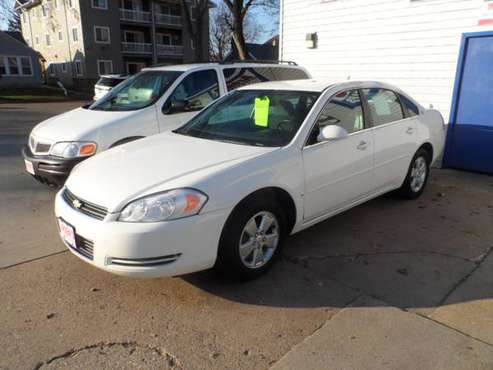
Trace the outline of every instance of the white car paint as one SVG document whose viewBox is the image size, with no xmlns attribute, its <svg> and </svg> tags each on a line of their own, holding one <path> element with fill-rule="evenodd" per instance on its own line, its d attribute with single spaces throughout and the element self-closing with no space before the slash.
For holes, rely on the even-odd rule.
<svg viewBox="0 0 493 370">
<path fill-rule="evenodd" d="M 74 254 L 97 267 L 117 274 L 146 277 L 179 275 L 212 267 L 216 260 L 220 235 L 228 217 L 239 202 L 257 190 L 274 187 L 282 189 L 290 195 L 296 207 L 296 219 L 291 233 L 296 233 L 318 222 L 402 185 L 412 158 L 420 146 L 427 143 L 433 146 L 433 161 L 439 156 L 444 146 L 445 134 L 443 120 L 439 112 L 426 110 L 417 104 L 421 115 L 377 127 L 370 127 L 339 140 L 320 142 L 306 147 L 306 139 L 317 117 L 328 100 L 342 90 L 379 87 L 396 91 L 411 99 L 397 88 L 376 82 L 347 82 L 333 85 L 318 81 L 290 81 L 253 85 L 240 90 L 259 89 L 271 90 L 318 91 L 322 94 L 309 113 L 297 133 L 288 145 L 278 148 L 238 145 L 185 136 L 169 132 L 113 149 L 77 165 L 66 183 L 66 189 L 85 201 L 107 208 L 108 213 L 102 221 L 92 218 L 71 207 L 64 198 L 65 187 L 56 195 L 55 210 L 56 216 L 73 226 L 78 234 L 94 243 L 94 260 L 89 260 L 70 248 Z M 171 221 L 147 223 L 118 222 L 119 214 L 128 202 L 147 195 L 177 188 L 191 188 L 199 190 L 208 196 L 208 201 L 198 215 Z M 137 259 L 179 255 L 174 262 L 157 266 L 122 266 L 115 263 L 115 258 Z"/>
<path fill-rule="evenodd" d="M 51 118 L 38 124 L 31 132 L 31 138 L 37 142 L 53 145 L 57 142 L 80 141 L 88 141 L 97 143 L 97 154 L 109 148 L 120 141 L 128 138 L 148 136 L 175 129 L 199 112 L 192 112 L 165 114 L 161 111 L 164 104 L 175 89 L 187 76 L 195 72 L 206 70 L 216 70 L 219 84 L 219 95 L 223 96 L 228 92 L 222 70 L 226 68 L 259 68 L 263 67 L 302 70 L 307 76 L 311 75 L 301 66 L 278 64 L 245 63 L 223 64 L 205 63 L 201 64 L 177 65 L 142 69 L 145 71 L 176 71 L 183 72 L 154 104 L 143 109 L 125 112 L 90 110 L 83 108 L 77 108 L 73 110 Z"/>
</svg>

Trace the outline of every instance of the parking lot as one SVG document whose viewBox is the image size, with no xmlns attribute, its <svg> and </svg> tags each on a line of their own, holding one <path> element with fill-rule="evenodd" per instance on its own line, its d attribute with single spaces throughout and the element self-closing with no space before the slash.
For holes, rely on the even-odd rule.
<svg viewBox="0 0 493 370">
<path fill-rule="evenodd" d="M 97 270 L 70 254 L 59 239 L 53 214 L 54 190 L 35 182 L 24 170 L 20 150 L 35 123 L 80 105 L 81 101 L 57 103 L 0 103 L 0 369 L 182 368 L 189 369 L 424 369 L 493 369 L 493 177 L 450 170 L 435 169 L 425 194 L 416 201 L 404 201 L 391 195 L 386 195 L 326 221 L 290 238 L 281 260 L 267 275 L 256 281 L 240 283 L 225 280 L 212 272 L 203 272 L 183 277 L 151 280 L 123 278 Z"/>
</svg>

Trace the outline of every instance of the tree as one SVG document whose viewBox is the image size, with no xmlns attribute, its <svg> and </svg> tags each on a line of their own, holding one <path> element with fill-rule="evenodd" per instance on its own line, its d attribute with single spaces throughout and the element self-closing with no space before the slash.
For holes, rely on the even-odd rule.
<svg viewBox="0 0 493 370">
<path fill-rule="evenodd" d="M 237 48 L 240 59 L 244 60 L 248 58 L 248 54 L 246 45 L 244 28 L 245 24 L 245 20 L 250 11 L 255 8 L 262 8 L 272 14 L 279 8 L 279 0 L 222 0 L 231 13 L 233 18 L 232 35 L 235 44 Z"/>
<path fill-rule="evenodd" d="M 212 14 L 210 28 L 210 59 L 214 61 L 223 61 L 227 55 L 231 50 L 232 41 L 233 39 L 234 19 L 232 14 L 224 4 L 220 4 Z M 247 14 L 244 20 L 243 29 L 245 42 L 258 42 L 260 37 L 265 32 L 265 27 L 259 23 L 255 17 L 251 14 Z"/>
<path fill-rule="evenodd" d="M 201 29 L 204 22 L 204 19 L 211 6 L 210 0 L 195 0 L 195 5 L 192 19 L 192 2 L 185 0 L 181 0 L 182 5 L 184 9 L 185 15 L 185 19 L 188 32 L 194 44 L 197 51 L 197 57 L 198 61 L 205 61 L 205 57 L 203 54 L 203 41 Z"/>
<path fill-rule="evenodd" d="M 0 25 L 7 26 L 8 31 L 20 31 L 21 28 L 20 23 L 20 14 L 15 8 L 15 1 L 11 0 L 0 0 Z"/>
</svg>

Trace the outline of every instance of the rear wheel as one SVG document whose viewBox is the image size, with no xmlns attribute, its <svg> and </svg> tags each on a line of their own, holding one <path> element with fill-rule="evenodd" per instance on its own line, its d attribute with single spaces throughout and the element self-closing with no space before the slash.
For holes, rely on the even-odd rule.
<svg viewBox="0 0 493 370">
<path fill-rule="evenodd" d="M 270 268 L 278 257 L 284 242 L 286 233 L 286 223 L 284 214 L 281 208 L 277 203 L 267 199 L 256 199 L 235 210 L 228 220 L 223 230 L 220 241 L 216 268 L 230 277 L 246 280 L 257 278 Z"/>
<path fill-rule="evenodd" d="M 412 160 L 405 180 L 399 191 L 401 195 L 409 199 L 414 199 L 420 196 L 423 192 L 425 188 L 429 176 L 430 168 L 430 164 L 431 160 L 430 155 L 425 149 L 421 148 L 416 153 Z"/>
</svg>

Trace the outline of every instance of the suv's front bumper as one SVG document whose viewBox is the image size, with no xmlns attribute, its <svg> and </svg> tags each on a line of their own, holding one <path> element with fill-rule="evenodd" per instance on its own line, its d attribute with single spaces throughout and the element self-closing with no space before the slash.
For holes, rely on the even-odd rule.
<svg viewBox="0 0 493 370">
<path fill-rule="evenodd" d="M 30 174 L 39 181 L 46 184 L 60 186 L 64 183 L 74 166 L 86 158 L 65 159 L 47 155 L 34 155 L 28 145 L 25 145 L 22 150 L 22 153 L 24 160 L 32 163 L 34 174 Z"/>
</svg>

